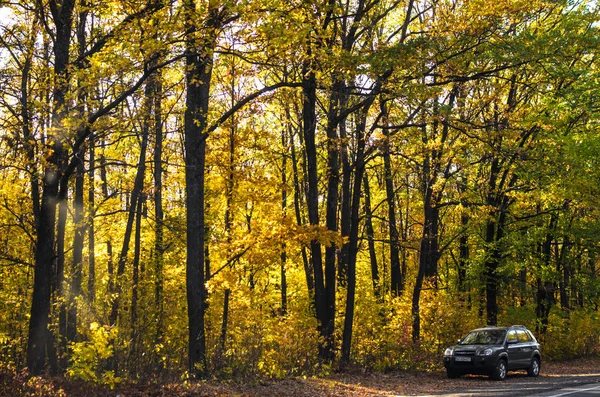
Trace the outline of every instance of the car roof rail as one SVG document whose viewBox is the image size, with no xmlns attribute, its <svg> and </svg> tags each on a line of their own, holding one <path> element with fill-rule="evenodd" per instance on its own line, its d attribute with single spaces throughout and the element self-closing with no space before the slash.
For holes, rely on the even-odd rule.
<svg viewBox="0 0 600 397">
<path fill-rule="evenodd" d="M 527 328 L 523 325 L 512 325 L 511 328 L 522 328 L 526 329 Z"/>
</svg>

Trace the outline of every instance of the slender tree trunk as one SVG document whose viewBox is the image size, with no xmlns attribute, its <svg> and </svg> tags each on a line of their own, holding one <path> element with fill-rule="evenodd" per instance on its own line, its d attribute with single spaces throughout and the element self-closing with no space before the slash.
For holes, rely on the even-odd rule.
<svg viewBox="0 0 600 397">
<path fill-rule="evenodd" d="M 65 266 L 65 240 L 67 213 L 68 212 L 67 197 L 66 197 L 58 203 L 58 216 L 56 228 L 55 247 L 56 258 L 55 259 L 55 271 L 52 289 L 56 300 L 58 311 L 58 350 L 61 357 L 60 362 L 60 368 L 66 369 L 68 362 L 68 306 L 66 290 L 66 282 L 67 280 Z"/>
<path fill-rule="evenodd" d="M 571 308 L 568 289 L 571 283 L 571 267 L 568 261 L 567 256 L 570 250 L 571 243 L 569 237 L 565 236 L 563 240 L 560 256 L 560 263 L 557 270 L 560 272 L 561 276 L 559 285 L 560 291 L 560 297 L 561 307 L 566 310 L 570 310 Z"/>
<path fill-rule="evenodd" d="M 96 276 L 95 253 L 95 226 L 94 222 L 95 210 L 95 136 L 93 133 L 90 137 L 89 162 L 88 181 L 89 179 L 88 202 L 89 214 L 87 219 L 88 227 L 88 280 L 87 284 L 88 294 L 87 293 L 88 302 L 90 306 L 95 303 L 96 293 L 95 282 Z"/>
<path fill-rule="evenodd" d="M 339 160 L 340 142 L 336 131 L 338 124 L 338 115 L 341 91 L 343 90 L 343 83 L 339 80 L 335 80 L 329 99 L 326 133 L 327 137 L 327 190 L 325 222 L 328 232 L 337 233 L 338 229 L 338 218 L 339 184 L 340 180 L 339 171 Z M 334 359 L 333 345 L 335 323 L 336 295 L 336 254 L 337 244 L 329 244 L 325 249 L 325 310 L 322 321 L 323 333 L 329 346 L 324 347 L 327 351 L 323 357 L 330 361 Z M 345 269 L 344 256 L 345 248 L 342 247 L 341 259 L 338 265 Z"/>
<path fill-rule="evenodd" d="M 80 159 L 77 168 L 75 178 L 74 212 L 73 221 L 75 228 L 75 233 L 73 245 L 73 261 L 71 271 L 70 290 L 68 302 L 67 341 L 72 342 L 77 341 L 78 301 L 81 294 L 84 238 L 86 226 L 84 220 L 83 214 L 84 198 L 84 179 L 85 175 L 83 159 Z"/>
<path fill-rule="evenodd" d="M 549 314 L 551 309 L 555 302 L 554 295 L 554 286 L 553 282 L 547 280 L 543 280 L 543 274 L 550 268 L 553 237 L 558 219 L 557 215 L 553 212 L 548 227 L 548 231 L 543 242 L 540 245 L 540 251 L 542 262 L 542 268 L 540 268 L 538 272 L 537 283 L 538 291 L 537 296 L 536 315 L 539 325 L 537 331 L 542 334 L 546 333 L 549 320 Z"/>
<path fill-rule="evenodd" d="M 300 182 L 298 166 L 293 132 L 289 127 L 292 169 L 294 184 L 294 206 L 297 225 L 301 226 L 305 223 L 302 216 L 301 209 L 301 184 Z M 309 297 L 314 300 L 314 289 L 313 270 L 310 261 L 309 262 L 306 248 L 303 245 L 301 252 Z M 291 122 L 288 113 L 288 126 Z"/>
<path fill-rule="evenodd" d="M 307 202 L 309 222 L 311 226 L 319 226 L 319 200 L 316 140 L 316 77 L 309 64 L 304 64 L 303 69 L 303 80 L 302 84 L 303 98 L 303 127 L 307 168 Z M 333 313 L 330 313 L 330 308 L 333 307 L 333 302 L 329 302 L 325 282 L 325 276 L 323 270 L 321 243 L 315 238 L 310 244 L 312 266 L 314 272 L 316 317 L 319 323 L 319 331 L 322 338 L 319 349 L 319 355 L 321 359 L 328 362 L 333 360 L 334 356 L 333 345 Z"/>
<path fill-rule="evenodd" d="M 141 242 L 141 227 L 142 209 L 145 198 L 141 194 L 137 201 L 136 207 L 135 224 L 134 253 L 132 277 L 132 292 L 130 312 L 131 330 L 129 353 L 129 371 L 131 376 L 135 377 L 138 368 L 137 355 L 139 340 L 138 307 L 138 295 L 140 268 Z"/>
<path fill-rule="evenodd" d="M 384 169 L 386 197 L 388 206 L 388 216 L 390 247 L 390 265 L 391 291 L 393 296 L 398 296 L 402 293 L 404 282 L 399 257 L 398 240 L 399 236 L 397 226 L 395 202 L 395 192 L 393 184 L 393 180 L 391 164 L 390 143 L 390 138 L 388 133 L 386 133 L 383 148 Z"/>
<path fill-rule="evenodd" d="M 369 106 L 365 104 L 365 109 L 361 110 L 364 114 L 359 115 L 360 121 L 356 131 L 357 149 L 355 164 L 355 172 L 352 192 L 351 215 L 351 221 L 348 263 L 348 277 L 347 290 L 346 309 L 342 342 L 342 350 L 341 359 L 342 363 L 349 363 L 350 357 L 355 307 L 356 287 L 356 264 L 358 251 L 359 219 L 361 188 L 364 173 L 365 161 L 365 127 L 367 114 Z"/>
<path fill-rule="evenodd" d="M 287 216 L 287 189 L 288 191 L 287 182 L 287 151 L 288 145 L 286 133 L 284 129 L 281 134 L 282 152 L 282 165 L 281 178 L 282 184 L 281 199 L 282 221 L 284 221 Z M 286 273 L 287 255 L 287 247 L 285 241 L 281 245 L 280 261 L 281 260 L 280 266 L 281 280 L 281 304 L 280 313 L 284 316 L 287 312 L 287 277 Z"/>
<path fill-rule="evenodd" d="M 163 295 L 164 287 L 164 253 L 165 249 L 164 242 L 164 223 L 163 200 L 163 166 L 162 162 L 163 140 L 162 99 L 162 78 L 159 72 L 155 77 L 156 88 L 153 97 L 155 148 L 154 146 L 154 187 L 155 231 L 155 272 L 154 301 L 156 312 L 156 331 L 155 344 L 160 345 L 163 341 L 164 315 Z"/>
<path fill-rule="evenodd" d="M 351 203 L 352 199 L 351 194 L 351 169 L 349 155 L 349 148 L 346 127 L 346 119 L 339 121 L 340 138 L 335 140 L 338 147 L 339 155 L 339 160 L 336 159 L 336 172 L 338 176 L 331 182 L 335 182 L 335 186 L 330 186 L 330 190 L 335 188 L 335 200 L 339 202 L 339 164 L 341 159 L 342 179 L 340 213 L 340 230 L 342 238 L 346 240 L 339 250 L 338 267 L 338 281 L 341 286 L 347 286 L 349 251 L 349 238 L 351 226 Z M 332 110 L 329 118 L 336 121 L 331 128 L 333 128 L 333 136 L 335 136 L 335 129 L 337 126 L 337 107 L 344 108 L 347 103 L 346 87 L 342 81 L 337 81 L 332 88 L 335 93 L 330 99 Z M 333 138 L 328 138 L 328 142 Z"/>
<path fill-rule="evenodd" d="M 501 259 L 501 255 L 499 245 L 504 235 L 504 229 L 506 218 L 506 198 L 502 198 L 500 206 L 494 210 L 490 219 L 487 223 L 486 230 L 485 239 L 488 251 L 487 259 L 484 264 L 485 288 L 486 292 L 485 296 L 486 300 L 486 320 L 488 325 L 497 325 L 498 307 L 497 299 L 500 280 L 498 276 L 497 271 Z"/>
<path fill-rule="evenodd" d="M 99 160 L 99 167 L 101 183 L 102 196 L 105 201 L 109 198 L 109 190 L 107 174 L 107 163 L 104 151 L 107 143 L 103 140 L 101 140 L 100 145 L 102 149 Z M 111 237 L 107 236 L 105 243 L 107 252 L 107 265 L 108 281 L 107 290 L 109 294 L 113 294 L 115 290 L 114 282 L 115 283 L 113 259 L 113 249 Z"/>
<path fill-rule="evenodd" d="M 365 202 L 364 206 L 365 210 L 365 225 L 368 243 L 371 268 L 371 272 L 374 295 L 379 301 L 381 296 L 380 285 L 380 279 L 375 245 L 373 224 L 372 219 L 371 200 L 369 183 L 366 171 L 363 180 L 364 198 Z"/>
<path fill-rule="evenodd" d="M 219 343 L 220 354 L 224 354 L 226 346 L 226 342 L 228 323 L 228 317 L 229 303 L 231 291 L 228 287 L 224 292 L 223 312 L 221 328 Z"/>
<path fill-rule="evenodd" d="M 470 257 L 470 253 L 467 230 L 468 225 L 469 221 L 469 216 L 464 213 L 461 216 L 461 225 L 463 229 L 459 238 L 459 245 L 458 288 L 459 292 L 467 292 L 467 287 L 466 283 L 468 262 Z"/>
<path fill-rule="evenodd" d="M 501 213 L 499 215 L 501 197 L 497 180 L 500 169 L 500 164 L 498 159 L 494 157 L 491 162 L 488 184 L 488 188 L 487 203 L 491 210 L 488 221 L 486 222 L 485 237 L 486 249 L 488 253 L 484 266 L 486 321 L 488 325 L 496 325 L 498 312 L 497 297 L 497 293 L 499 280 L 496 273 L 497 270 L 499 257 L 496 253 L 498 249 L 497 245 L 501 236 L 499 233 L 503 225 L 500 224 Z"/>
<path fill-rule="evenodd" d="M 141 199 L 144 183 L 144 179 L 146 168 L 146 155 L 148 143 L 148 128 L 142 128 L 142 138 L 140 152 L 140 157 L 138 163 L 133 189 L 131 193 L 130 205 L 128 211 L 128 217 L 125 232 L 123 238 L 123 242 L 117 265 L 115 283 L 115 296 L 112 302 L 111 313 L 109 319 L 110 324 L 113 326 L 117 324 L 121 296 L 123 292 L 121 279 L 125 273 L 125 271 L 132 233 L 137 211 L 138 203 Z"/>
</svg>

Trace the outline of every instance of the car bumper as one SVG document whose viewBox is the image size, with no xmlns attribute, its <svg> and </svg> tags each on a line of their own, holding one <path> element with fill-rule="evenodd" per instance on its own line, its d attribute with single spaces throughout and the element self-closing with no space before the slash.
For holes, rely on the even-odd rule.
<svg viewBox="0 0 600 397">
<path fill-rule="evenodd" d="M 467 356 L 466 357 L 470 358 L 470 361 L 456 361 L 457 356 L 444 356 L 444 366 L 448 369 L 460 373 L 490 373 L 495 369 L 499 358 L 498 356 Z"/>
</svg>

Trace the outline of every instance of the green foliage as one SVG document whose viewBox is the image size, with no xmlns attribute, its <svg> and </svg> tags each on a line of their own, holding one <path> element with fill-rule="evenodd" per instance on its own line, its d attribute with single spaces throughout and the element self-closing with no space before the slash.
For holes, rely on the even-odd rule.
<svg viewBox="0 0 600 397">
<path fill-rule="evenodd" d="M 565 311 L 557 310 L 552 313 L 549 318 L 548 330 L 546 334 L 539 336 L 543 345 L 543 353 L 549 360 L 561 360 L 596 355 L 600 354 L 600 318 L 595 310 L 583 309 L 579 308 L 571 311 Z"/>
<path fill-rule="evenodd" d="M 74 379 L 80 379 L 88 382 L 110 386 L 112 388 L 122 380 L 115 376 L 114 370 L 110 369 L 106 369 L 107 365 L 107 360 L 112 357 L 114 353 L 112 345 L 114 339 L 118 334 L 117 329 L 101 325 L 95 322 L 90 324 L 89 331 L 88 340 L 81 342 L 75 342 L 71 344 L 71 362 L 67 372 L 67 376 Z"/>
</svg>

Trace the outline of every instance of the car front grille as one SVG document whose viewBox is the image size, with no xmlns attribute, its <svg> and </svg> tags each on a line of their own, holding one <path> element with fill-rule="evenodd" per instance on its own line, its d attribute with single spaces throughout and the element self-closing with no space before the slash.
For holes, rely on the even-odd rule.
<svg viewBox="0 0 600 397">
<path fill-rule="evenodd" d="M 457 355 L 466 355 L 470 356 L 475 355 L 475 351 L 455 351 L 454 354 Z"/>
</svg>

